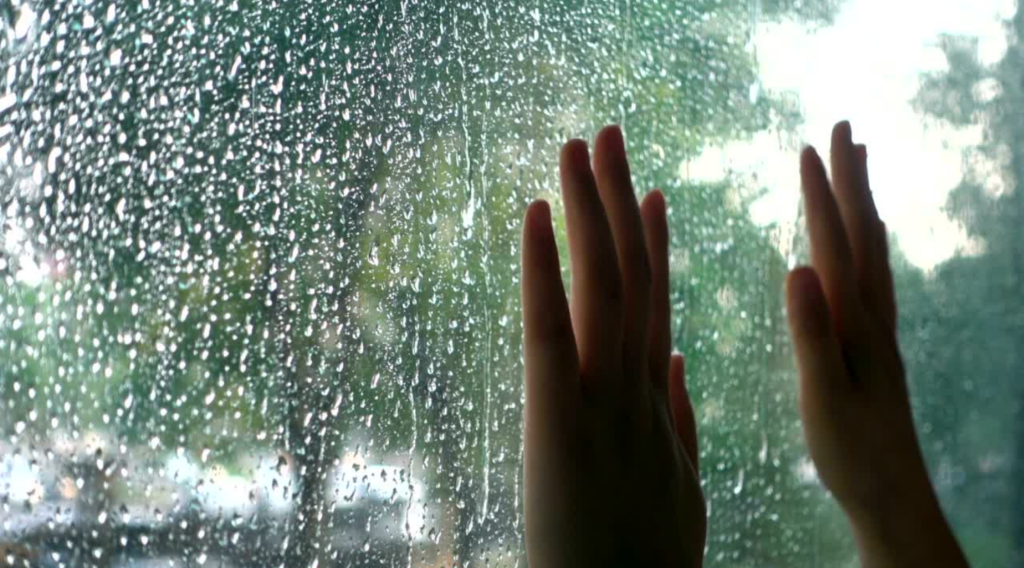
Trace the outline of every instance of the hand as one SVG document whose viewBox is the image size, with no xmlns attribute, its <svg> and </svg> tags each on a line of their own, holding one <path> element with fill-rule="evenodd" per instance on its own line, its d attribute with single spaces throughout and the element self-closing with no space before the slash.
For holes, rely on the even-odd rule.
<svg viewBox="0 0 1024 568">
<path fill-rule="evenodd" d="M 833 182 L 831 190 L 821 160 L 811 147 L 801 156 L 801 171 L 813 268 L 799 268 L 790 274 L 787 285 L 787 300 L 800 377 L 800 409 L 810 453 L 822 481 L 848 513 L 864 566 L 966 566 L 966 561 L 947 525 L 930 482 L 914 428 L 905 375 L 896 337 L 896 308 L 885 227 L 877 215 L 868 181 L 865 146 L 854 146 L 849 123 L 839 123 L 833 133 L 831 154 Z"/>
<path fill-rule="evenodd" d="M 585 142 L 572 140 L 561 149 L 560 166 L 572 270 L 571 308 L 565 297 L 548 204 L 536 201 L 528 208 L 524 222 L 522 292 L 525 340 L 526 405 L 525 416 L 525 503 L 527 552 L 531 568 L 651 566 L 698 567 L 702 564 L 706 525 L 705 507 L 697 472 L 697 440 L 693 412 L 685 388 L 682 356 L 671 356 L 668 290 L 668 236 L 664 196 L 653 191 L 638 208 L 620 129 L 608 126 L 599 133 L 594 148 L 593 171 Z"/>
</svg>

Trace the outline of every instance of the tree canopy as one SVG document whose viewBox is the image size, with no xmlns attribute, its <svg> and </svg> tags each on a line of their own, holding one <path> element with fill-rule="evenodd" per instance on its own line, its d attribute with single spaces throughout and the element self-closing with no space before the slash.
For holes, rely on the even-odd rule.
<svg viewBox="0 0 1024 568">
<path fill-rule="evenodd" d="M 686 179 L 680 167 L 708 146 L 796 127 L 800 115 L 786 100 L 760 88 L 750 42 L 756 25 L 767 18 L 794 18 L 827 26 L 836 2 L 661 1 L 657 2 L 313 2 L 148 0 L 134 4 L 46 0 L 21 6 L 0 40 L 13 101 L 6 110 L 0 145 L 0 194 L 4 231 L 0 270 L 0 370 L 1 426 L 15 444 L 45 447 L 99 433 L 126 454 L 147 451 L 187 456 L 194 462 L 245 478 L 247 457 L 265 453 L 295 466 L 294 513 L 259 529 L 286 534 L 288 564 L 343 563 L 362 553 L 373 561 L 379 542 L 336 542 L 335 497 L 325 490 L 330 473 L 354 453 L 369 463 L 395 462 L 426 484 L 431 509 L 424 531 L 454 564 L 485 558 L 511 564 L 521 558 L 521 331 L 518 312 L 518 234 L 522 209 L 532 198 L 546 197 L 560 208 L 554 171 L 558 145 L 569 136 L 587 136 L 606 121 L 624 124 L 639 189 L 664 188 L 671 208 L 675 347 L 687 354 L 702 440 L 702 465 L 711 516 L 709 566 L 840 566 L 853 556 L 840 516 L 807 469 L 795 410 L 793 373 L 783 323 L 781 284 L 786 267 L 777 233 L 748 219 L 751 191 L 735 182 L 699 183 Z M 105 475 L 104 504 L 117 508 L 116 471 Z M 268 563 L 249 538 L 233 550 Z M 415 555 L 409 527 L 389 529 Z M 214 545 L 199 540 L 190 550 L 198 557 Z M 205 520 L 229 536 L 231 522 Z"/>
</svg>

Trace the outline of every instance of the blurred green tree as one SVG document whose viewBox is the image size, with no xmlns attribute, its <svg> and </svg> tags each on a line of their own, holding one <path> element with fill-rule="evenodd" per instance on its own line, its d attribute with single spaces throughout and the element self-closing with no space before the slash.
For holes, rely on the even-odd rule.
<svg viewBox="0 0 1024 568">
<path fill-rule="evenodd" d="M 947 209 L 950 217 L 960 222 L 974 244 L 927 275 L 904 264 L 897 274 L 902 320 L 900 330 L 915 397 L 915 406 L 922 442 L 946 508 L 975 567 L 1018 565 L 1024 558 L 1024 492 L 1015 481 L 1024 475 L 1024 392 L 1017 379 L 1023 370 L 1016 354 L 1024 336 L 1024 319 L 1019 300 L 1024 254 L 1018 239 L 1024 200 L 1018 187 L 1024 162 L 1024 127 L 1019 110 L 1024 100 L 1024 54 L 1018 42 L 1024 26 L 1024 12 L 1019 8 L 1007 27 L 1009 46 L 1003 58 L 992 66 L 981 63 L 977 38 L 946 36 L 940 40 L 949 68 L 924 75 L 915 104 L 925 116 L 955 128 L 984 124 L 983 143 L 965 152 L 965 178 L 949 195 Z"/>
<path fill-rule="evenodd" d="M 823 565 L 848 560 L 849 547 L 820 487 L 798 475 L 803 454 L 791 391 L 793 380 L 781 319 L 780 287 L 786 264 L 771 230 L 756 227 L 745 214 L 751 197 L 731 181 L 700 185 L 684 180 L 679 167 L 711 144 L 725 144 L 767 129 L 792 130 L 800 117 L 789 104 L 760 89 L 750 38 L 763 19 L 794 17 L 826 25 L 835 2 L 679 1 L 641 4 L 541 1 L 529 7 L 514 3 L 385 1 L 372 3 L 149 0 L 134 4 L 47 0 L 34 3 L 26 37 L 0 39 L 16 104 L 7 112 L 2 184 L 7 223 L 28 235 L 2 268 L 0 348 L 13 364 L 0 372 L 7 428 L 24 421 L 41 445 L 57 431 L 112 431 L 121 443 L 202 452 L 229 468 L 246 453 L 286 451 L 301 477 L 287 563 L 303 567 L 343 555 L 327 537 L 333 501 L 324 484 L 344 451 L 358 451 L 376 461 L 403 455 L 414 474 L 425 479 L 442 513 L 429 521 L 460 563 L 482 554 L 508 558 L 520 550 L 521 373 L 517 283 L 519 218 L 526 200 L 543 195 L 558 205 L 555 159 L 560 141 L 617 121 L 627 130 L 638 190 L 664 186 L 672 208 L 676 346 L 688 354 L 705 446 L 703 466 L 712 513 L 711 563 L 724 566 Z M 14 277 L 32 255 L 47 276 L 36 286 Z M 18 393 L 38 389 L 41 400 Z"/>
</svg>

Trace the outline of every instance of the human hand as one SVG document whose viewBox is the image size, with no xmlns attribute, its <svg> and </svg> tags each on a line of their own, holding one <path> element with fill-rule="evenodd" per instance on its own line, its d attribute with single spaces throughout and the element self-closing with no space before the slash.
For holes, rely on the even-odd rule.
<svg viewBox="0 0 1024 568">
<path fill-rule="evenodd" d="M 664 196 L 652 191 L 639 207 L 633 190 L 621 130 L 608 126 L 597 135 L 592 167 L 585 142 L 572 140 L 561 149 L 560 167 L 572 271 L 571 308 L 565 297 L 548 204 L 536 201 L 528 208 L 524 222 L 522 272 L 526 389 L 525 430 L 525 501 L 527 553 L 532 568 L 651 566 L 698 567 L 702 564 L 706 526 L 705 506 L 698 479 L 696 426 L 685 386 L 682 356 L 671 356 L 668 287 L 668 236 Z"/>
<path fill-rule="evenodd" d="M 834 127 L 831 155 L 833 181 L 831 189 L 821 160 L 811 147 L 804 151 L 800 162 L 813 268 L 794 269 L 787 282 L 787 300 L 800 377 L 800 409 L 809 450 L 822 482 L 836 497 L 851 521 L 864 566 L 966 566 L 965 560 L 943 516 L 931 484 L 915 432 L 904 369 L 896 338 L 896 307 L 885 228 L 876 211 L 868 181 L 865 147 L 853 145 L 850 124 L 843 122 Z"/>
</svg>

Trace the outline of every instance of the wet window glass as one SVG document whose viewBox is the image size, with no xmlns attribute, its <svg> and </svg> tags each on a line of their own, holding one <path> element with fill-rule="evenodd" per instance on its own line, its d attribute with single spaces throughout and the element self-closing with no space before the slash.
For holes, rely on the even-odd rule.
<svg viewBox="0 0 1024 568">
<path fill-rule="evenodd" d="M 799 0 L 513 1 L 15 0 L 0 3 L 0 566 L 437 567 L 524 566 L 522 475 L 522 353 L 518 278 L 519 226 L 526 203 L 543 196 L 560 212 L 555 160 L 560 142 L 613 122 L 624 126 L 639 190 L 664 189 L 670 208 L 674 348 L 686 353 L 702 445 L 701 467 L 709 511 L 708 567 L 847 566 L 856 558 L 843 518 L 815 476 L 802 442 L 781 290 L 785 271 L 806 258 L 795 158 L 804 142 L 824 147 L 832 122 L 847 117 L 868 146 L 876 198 L 891 235 L 902 318 L 900 328 L 922 443 L 946 510 L 976 567 L 1005 567 L 1024 556 L 1024 471 L 1022 275 L 1020 172 L 1024 172 L 1022 13 L 1012 0 Z"/>
</svg>

